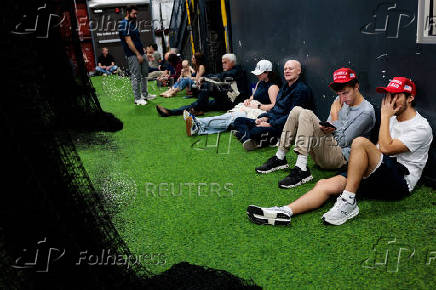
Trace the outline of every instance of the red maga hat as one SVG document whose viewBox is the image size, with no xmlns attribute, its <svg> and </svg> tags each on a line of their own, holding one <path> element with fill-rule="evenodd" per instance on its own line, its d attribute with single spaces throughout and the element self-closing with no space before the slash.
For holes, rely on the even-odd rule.
<svg viewBox="0 0 436 290">
<path fill-rule="evenodd" d="M 376 90 L 379 93 L 409 93 L 415 96 L 416 94 L 416 86 L 413 81 L 408 78 L 402 77 L 394 77 L 389 83 L 386 87 L 377 87 Z"/>
<path fill-rule="evenodd" d="M 333 83 L 332 81 L 329 85 L 332 89 L 335 84 L 347 83 L 355 79 L 357 79 L 357 75 L 352 69 L 348 68 L 340 68 L 333 73 Z"/>
</svg>

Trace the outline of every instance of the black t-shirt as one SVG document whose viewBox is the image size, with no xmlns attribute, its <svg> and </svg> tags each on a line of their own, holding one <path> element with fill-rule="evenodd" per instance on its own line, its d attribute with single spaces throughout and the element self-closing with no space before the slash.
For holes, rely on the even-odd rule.
<svg viewBox="0 0 436 290">
<path fill-rule="evenodd" d="M 99 63 L 103 66 L 108 66 L 112 65 L 112 62 L 116 63 L 115 62 L 115 61 L 112 55 L 111 54 L 107 54 L 106 58 L 102 53 L 98 58 L 98 63 Z"/>
</svg>

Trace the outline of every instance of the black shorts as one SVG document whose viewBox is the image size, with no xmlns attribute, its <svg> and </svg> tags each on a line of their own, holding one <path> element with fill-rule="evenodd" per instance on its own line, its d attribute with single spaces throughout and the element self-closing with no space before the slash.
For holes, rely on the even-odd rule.
<svg viewBox="0 0 436 290">
<path fill-rule="evenodd" d="M 410 174 L 407 168 L 396 160 L 396 158 L 383 155 L 382 160 L 378 168 L 370 174 L 368 178 L 362 180 L 359 186 L 359 188 L 356 194 L 370 198 L 385 199 L 391 200 L 404 198 L 406 196 L 410 195 L 409 188 L 404 176 Z M 341 176 L 347 177 L 347 171 L 340 173 Z"/>
</svg>

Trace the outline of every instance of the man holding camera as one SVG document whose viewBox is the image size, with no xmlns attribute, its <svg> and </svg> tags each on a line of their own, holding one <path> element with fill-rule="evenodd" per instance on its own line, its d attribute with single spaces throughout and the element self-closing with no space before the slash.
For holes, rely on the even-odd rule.
<svg viewBox="0 0 436 290">
<path fill-rule="evenodd" d="M 331 169 L 338 169 L 347 164 L 353 139 L 360 136 L 368 137 L 375 124 L 375 114 L 373 106 L 363 97 L 359 90 L 359 83 L 356 73 L 349 68 L 342 68 L 335 71 L 333 75 L 333 82 L 328 86 L 336 92 L 337 96 L 331 107 L 330 113 L 327 122 L 321 122 L 313 112 L 298 106 L 293 108 L 284 126 L 276 155 L 267 160 L 263 165 L 255 169 L 257 173 L 266 174 L 280 169 L 284 169 L 289 167 L 285 156 L 292 145 L 295 145 L 294 151 L 297 155 L 297 160 L 289 175 L 278 183 L 279 188 L 287 189 L 301 185 L 313 179 L 310 171 L 307 167 L 307 158 L 309 154 L 316 164 L 322 168 Z"/>
</svg>

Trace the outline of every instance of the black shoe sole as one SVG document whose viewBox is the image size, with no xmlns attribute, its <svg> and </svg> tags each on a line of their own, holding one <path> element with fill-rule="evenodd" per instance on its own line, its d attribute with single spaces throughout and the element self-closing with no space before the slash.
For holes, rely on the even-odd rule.
<svg viewBox="0 0 436 290">
<path fill-rule="evenodd" d="M 247 212 L 247 216 L 250 221 L 258 225 L 267 225 L 282 226 L 286 226 L 290 224 L 290 220 L 284 221 L 278 220 L 274 220 L 274 223 L 272 224 L 271 225 L 268 221 L 268 219 L 258 218 L 254 216 L 254 215 Z"/>
<path fill-rule="evenodd" d="M 282 213 L 278 213 L 277 212 L 276 217 L 265 217 L 265 214 L 264 214 L 263 210 L 259 207 L 253 205 L 249 205 L 247 209 L 247 213 L 251 214 L 255 214 L 257 215 L 262 216 L 266 218 L 277 219 L 289 219 L 289 216 L 286 215 Z"/>
<path fill-rule="evenodd" d="M 312 180 L 313 178 L 313 176 L 311 175 L 303 179 L 299 182 L 295 184 L 291 185 L 284 185 L 279 183 L 278 186 L 279 188 L 284 189 L 288 189 L 302 185 Z"/>
<path fill-rule="evenodd" d="M 272 168 L 268 170 L 260 170 L 256 168 L 256 170 L 255 168 L 256 173 L 262 174 L 266 174 L 274 172 L 280 170 L 284 169 L 288 169 L 289 168 L 289 164 L 285 164 L 287 165 L 283 165 L 273 168 Z"/>
</svg>

